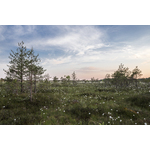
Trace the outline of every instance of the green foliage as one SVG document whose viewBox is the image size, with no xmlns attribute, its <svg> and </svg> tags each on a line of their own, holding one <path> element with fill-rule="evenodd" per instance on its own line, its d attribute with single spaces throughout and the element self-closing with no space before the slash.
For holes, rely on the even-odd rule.
<svg viewBox="0 0 150 150">
<path fill-rule="evenodd" d="M 54 75 L 53 82 L 56 83 L 58 82 L 58 78 L 55 76 Z"/>
<path fill-rule="evenodd" d="M 72 81 L 73 85 L 76 85 L 77 83 L 76 79 L 77 81 L 76 73 L 74 71 L 72 74 Z"/>
<path fill-rule="evenodd" d="M 0 124 L 7 125 L 19 124 L 22 125 L 32 124 L 41 125 L 108 125 L 131 125 L 138 124 L 142 125 L 146 124 L 150 124 L 150 101 L 149 86 L 149 82 L 144 82 L 141 80 L 137 85 L 131 82 L 130 74 L 129 70 L 121 65 L 111 80 L 110 75 L 107 75 L 105 81 L 101 82 L 94 79 L 94 82 L 78 82 L 74 71 L 74 77 L 72 81 L 76 81 L 71 83 L 70 80 L 70 76 L 64 76 L 61 81 L 61 83 L 49 80 L 49 75 L 39 79 L 37 78 L 41 74 L 37 72 L 38 62 L 31 58 L 35 57 L 37 59 L 32 50 L 28 64 L 28 73 L 26 74 L 28 77 L 30 82 L 27 81 L 23 82 L 23 93 L 19 92 L 21 88 L 17 79 L 9 80 L 2 83 L 0 89 Z M 37 92 L 33 93 L 35 85 L 34 82 L 36 79 L 36 91 Z M 134 70 L 131 74 L 134 72 L 140 73 L 140 71 Z M 44 71 L 41 66 L 41 73 Z M 29 89 L 31 91 L 26 91 L 25 89 Z M 114 81 L 118 82 L 115 85 Z M 31 99 L 31 93 L 32 95 L 32 102 Z M 35 73 L 36 75 L 35 79 L 34 77 Z M 116 89 L 115 86 L 119 86 Z M 54 84 L 57 83 L 57 86 Z M 125 86 L 128 85 L 128 88 Z"/>
<path fill-rule="evenodd" d="M 141 71 L 141 69 L 140 71 L 136 65 L 136 67 L 132 72 L 128 69 L 130 68 L 123 67 L 125 66 L 122 64 L 120 65 L 119 66 L 118 70 L 113 73 L 112 76 L 112 84 L 115 85 L 115 88 L 130 88 L 128 87 L 132 85 L 131 84 L 136 86 L 137 88 L 138 84 L 137 86 L 138 81 L 137 78 L 142 76 Z M 108 81 L 109 77 L 108 79 L 108 76 L 106 81 Z"/>
<path fill-rule="evenodd" d="M 103 123 L 99 123 L 99 125 L 104 125 L 104 121 Z"/>
<path fill-rule="evenodd" d="M 68 75 L 69 76 L 64 75 L 64 77 L 61 77 L 61 81 L 63 86 L 69 86 L 70 84 L 70 76 Z"/>
<path fill-rule="evenodd" d="M 144 94 L 133 96 L 127 99 L 127 101 L 131 103 L 131 106 L 134 106 L 135 105 L 142 108 L 150 110 L 150 93 L 144 93 Z"/>
<path fill-rule="evenodd" d="M 35 55 L 33 49 L 27 51 L 23 41 L 20 43 L 18 43 L 18 47 L 15 53 L 12 49 L 9 57 L 10 59 L 10 65 L 8 65 L 9 69 L 8 70 L 4 70 L 6 74 L 6 79 L 7 83 L 5 87 L 7 88 L 7 93 L 14 93 L 14 92 L 18 94 L 19 91 L 17 90 L 19 89 L 21 93 L 22 93 L 28 90 L 25 89 L 29 89 L 30 93 L 30 99 L 32 102 L 32 98 L 33 84 L 34 86 L 34 93 L 36 93 L 36 84 L 38 77 L 38 76 L 42 75 L 45 71 L 41 66 L 39 66 L 40 59 L 37 57 L 40 55 Z M 13 90 L 12 86 L 16 87 Z M 26 84 L 26 85 L 23 84 L 27 83 Z"/>
<path fill-rule="evenodd" d="M 26 69 L 27 57 L 27 53 L 25 45 L 24 47 L 24 43 L 23 41 L 20 43 L 18 43 L 18 47 L 19 46 L 16 51 L 17 52 L 15 52 L 11 50 L 10 57 L 9 55 L 10 61 L 10 65 L 8 65 L 9 69 L 8 70 L 4 70 L 7 76 L 6 75 L 6 79 L 9 81 L 13 81 L 11 80 L 17 79 L 20 83 L 21 89 L 20 87 L 21 92 L 23 92 L 23 88 L 22 84 L 26 73 Z"/>
</svg>

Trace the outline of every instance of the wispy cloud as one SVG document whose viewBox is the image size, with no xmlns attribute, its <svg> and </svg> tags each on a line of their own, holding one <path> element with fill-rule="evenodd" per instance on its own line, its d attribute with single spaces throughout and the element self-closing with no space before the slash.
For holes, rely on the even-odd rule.
<svg viewBox="0 0 150 150">
<path fill-rule="evenodd" d="M 42 48 L 48 50 L 50 50 L 50 47 L 61 48 L 63 51 L 68 52 L 76 53 L 76 55 L 82 55 L 86 52 L 90 50 L 92 50 L 108 46 L 103 43 L 102 39 L 105 38 L 103 31 L 98 28 L 94 26 L 74 26 L 76 27 L 68 26 L 59 26 L 55 28 L 59 28 L 58 33 L 56 33 L 56 36 L 52 37 L 45 37 L 42 39 L 36 39 L 29 42 L 28 45 L 34 44 L 32 45 L 37 48 Z"/>
<path fill-rule="evenodd" d="M 87 67 L 83 67 L 78 69 L 77 71 L 80 72 L 86 72 L 99 71 L 99 68 L 91 66 Z"/>
<path fill-rule="evenodd" d="M 42 61 L 42 65 L 52 71 L 60 74 L 59 70 L 65 74 L 64 68 L 68 68 L 68 72 L 74 70 L 78 71 L 80 75 L 86 75 L 87 71 L 90 78 L 90 73 L 94 73 L 98 76 L 98 72 L 107 73 L 117 67 L 120 63 L 127 64 L 143 65 L 143 66 L 149 63 L 150 53 L 150 36 L 149 34 L 150 30 L 150 26 L 0 26 L 0 56 L 1 62 L 5 63 L 9 62 L 8 57 L 11 49 L 16 50 L 18 42 L 24 41 L 26 47 L 29 49 L 33 46 L 34 52 L 39 53 Z"/>
<path fill-rule="evenodd" d="M 62 64 L 67 63 L 71 61 L 71 56 L 66 56 L 68 57 L 63 57 L 65 58 L 61 57 L 54 59 L 47 59 L 46 57 L 46 59 L 42 61 L 42 65 L 48 65 L 48 66 Z"/>
</svg>

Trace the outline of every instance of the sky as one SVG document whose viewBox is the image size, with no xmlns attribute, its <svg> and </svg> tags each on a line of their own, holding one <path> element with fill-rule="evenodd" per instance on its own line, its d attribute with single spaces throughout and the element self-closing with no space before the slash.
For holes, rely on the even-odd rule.
<svg viewBox="0 0 150 150">
<path fill-rule="evenodd" d="M 3 69 L 8 69 L 7 65 L 8 65 L 10 60 L 9 57 L 11 50 L 16 51 L 19 42 L 23 41 L 25 46 L 29 49 L 34 48 L 35 54 L 39 54 L 41 61 L 40 65 L 47 71 L 45 73 L 50 75 L 51 79 L 55 76 L 59 78 L 65 75 L 71 75 L 75 71 L 77 79 L 91 79 L 92 77 L 100 79 L 104 79 L 106 74 L 113 74 L 118 68 L 121 63 L 124 64 L 124 67 L 128 67 L 131 71 L 137 66 L 142 71 L 143 77 L 150 77 L 150 25 L 22 25 L 0 25 L 0 78 L 4 78 L 5 76 Z"/>
</svg>

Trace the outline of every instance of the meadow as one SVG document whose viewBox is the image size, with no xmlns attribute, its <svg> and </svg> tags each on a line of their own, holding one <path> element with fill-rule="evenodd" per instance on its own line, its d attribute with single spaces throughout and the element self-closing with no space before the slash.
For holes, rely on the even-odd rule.
<svg viewBox="0 0 150 150">
<path fill-rule="evenodd" d="M 146 83 L 139 81 L 138 87 L 132 86 L 127 87 L 129 88 L 121 88 L 117 89 L 112 85 L 107 85 L 103 82 L 78 82 L 74 85 L 71 81 L 64 84 L 59 82 L 55 83 L 52 81 L 48 81 L 46 82 L 39 82 L 37 85 L 37 92 L 33 94 L 33 102 L 30 101 L 28 92 L 24 93 L 14 93 L 6 91 L 6 83 L 1 83 L 0 88 L 0 124 L 3 125 L 150 125 L 150 90 L 149 83 Z"/>
</svg>

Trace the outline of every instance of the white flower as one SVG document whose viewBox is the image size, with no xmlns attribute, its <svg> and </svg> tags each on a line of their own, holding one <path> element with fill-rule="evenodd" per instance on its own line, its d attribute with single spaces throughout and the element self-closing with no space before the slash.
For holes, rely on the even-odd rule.
<svg viewBox="0 0 150 150">
<path fill-rule="evenodd" d="M 62 111 L 65 112 L 65 111 L 66 110 Z"/>
<path fill-rule="evenodd" d="M 146 125 L 147 125 L 147 123 L 143 123 Z"/>
<path fill-rule="evenodd" d="M 119 121 L 122 122 L 122 120 Z"/>
<path fill-rule="evenodd" d="M 136 113 L 139 114 L 139 112 Z"/>
<path fill-rule="evenodd" d="M 13 120 L 16 121 L 16 119 Z"/>
<path fill-rule="evenodd" d="M 45 114 L 44 112 L 43 115 Z"/>
<path fill-rule="evenodd" d="M 2 107 L 5 108 L 5 106 Z"/>
<path fill-rule="evenodd" d="M 111 118 L 113 117 L 109 116 L 110 119 L 113 119 Z"/>
</svg>

